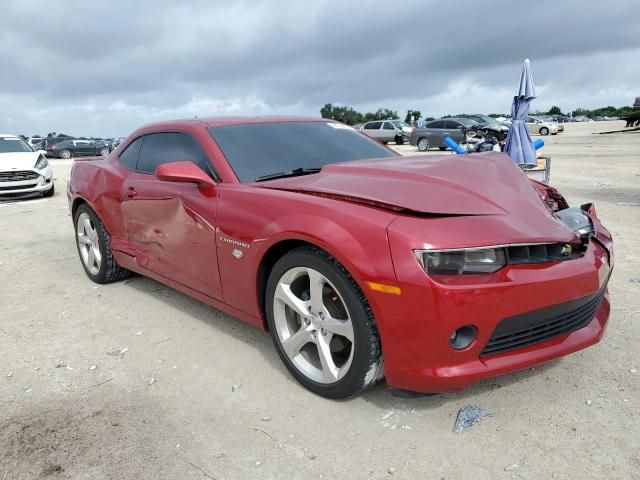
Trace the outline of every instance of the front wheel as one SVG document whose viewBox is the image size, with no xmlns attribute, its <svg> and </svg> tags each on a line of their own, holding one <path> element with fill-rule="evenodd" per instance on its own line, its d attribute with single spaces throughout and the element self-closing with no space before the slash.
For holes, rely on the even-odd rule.
<svg viewBox="0 0 640 480">
<path fill-rule="evenodd" d="M 107 156 L 109 153 L 109 149 L 105 147 L 102 147 L 99 152 L 100 156 Z"/>
<path fill-rule="evenodd" d="M 404 143 L 404 138 L 401 136 L 397 136 L 396 135 L 395 140 L 396 145 L 403 145 Z"/>
<path fill-rule="evenodd" d="M 55 186 L 52 182 L 51 188 L 43 193 L 43 197 L 50 197 L 54 196 L 55 192 Z"/>
<path fill-rule="evenodd" d="M 60 157 L 63 159 L 70 159 L 72 155 L 70 150 L 66 149 L 64 149 L 60 151 Z"/>
<path fill-rule="evenodd" d="M 418 150 L 421 151 L 427 151 L 429 148 L 429 142 L 427 138 L 423 137 L 422 137 L 418 140 L 417 144 Z"/>
<path fill-rule="evenodd" d="M 120 280 L 130 275 L 129 271 L 117 265 L 110 248 L 110 236 L 96 214 L 86 203 L 79 206 L 75 214 L 74 221 L 76 236 L 76 244 L 82 265 L 87 275 L 92 281 L 102 284 Z"/>
<path fill-rule="evenodd" d="M 539 131 L 540 134 L 544 136 L 548 135 L 549 133 L 549 129 L 545 127 L 542 127 Z"/>
<path fill-rule="evenodd" d="M 269 277 L 266 292 L 266 312 L 269 329 L 278 354 L 289 371 L 303 386 L 315 393 L 328 398 L 338 399 L 352 396 L 366 389 L 382 377 L 383 370 L 380 341 L 371 310 L 363 293 L 353 279 L 339 262 L 324 251 L 313 247 L 303 247 L 287 253 L 275 265 Z"/>
</svg>

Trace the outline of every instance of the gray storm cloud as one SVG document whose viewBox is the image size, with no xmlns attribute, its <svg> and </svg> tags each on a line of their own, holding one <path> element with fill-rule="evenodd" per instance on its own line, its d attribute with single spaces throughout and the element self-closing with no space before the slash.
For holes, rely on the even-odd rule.
<svg viewBox="0 0 640 480">
<path fill-rule="evenodd" d="M 0 35 L 0 131 L 29 134 L 61 131 L 87 135 L 125 135 L 140 124 L 159 119 L 188 116 L 274 114 L 317 115 L 324 102 L 348 104 L 362 110 L 387 107 L 402 111 L 415 107 L 430 115 L 461 112 L 507 112 L 523 58 L 531 58 L 539 95 L 532 108 L 544 108 L 556 103 L 564 108 L 630 104 L 640 92 L 640 43 L 637 38 L 640 12 L 635 1 L 614 0 L 607 2 L 564 1 L 510 2 L 486 0 L 482 2 L 402 1 L 291 1 L 177 2 L 167 1 L 51 2 L 22 0 L 3 2 Z"/>
</svg>

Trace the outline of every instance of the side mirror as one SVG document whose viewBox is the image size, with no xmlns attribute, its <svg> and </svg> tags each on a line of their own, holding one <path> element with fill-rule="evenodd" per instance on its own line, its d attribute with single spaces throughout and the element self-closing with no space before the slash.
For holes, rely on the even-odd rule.
<svg viewBox="0 0 640 480">
<path fill-rule="evenodd" d="M 215 188 L 216 184 L 203 170 L 194 163 L 190 161 L 179 161 L 163 164 L 158 166 L 155 172 L 156 178 L 163 181 L 188 183 L 192 183 L 205 188 Z"/>
</svg>

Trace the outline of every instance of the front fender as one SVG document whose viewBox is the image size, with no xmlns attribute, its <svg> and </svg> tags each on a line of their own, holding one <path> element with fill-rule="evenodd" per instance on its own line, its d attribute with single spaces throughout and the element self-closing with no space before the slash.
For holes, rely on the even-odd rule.
<svg viewBox="0 0 640 480">
<path fill-rule="evenodd" d="M 374 208 L 303 194 L 237 185 L 225 187 L 219 198 L 217 225 L 217 249 L 224 299 L 226 303 L 257 317 L 262 317 L 257 281 L 262 261 L 270 249 L 281 242 L 295 240 L 315 245 L 331 254 L 343 265 L 367 295 L 366 281 L 395 285 L 396 281 L 387 238 L 386 228 L 396 216 Z"/>
</svg>

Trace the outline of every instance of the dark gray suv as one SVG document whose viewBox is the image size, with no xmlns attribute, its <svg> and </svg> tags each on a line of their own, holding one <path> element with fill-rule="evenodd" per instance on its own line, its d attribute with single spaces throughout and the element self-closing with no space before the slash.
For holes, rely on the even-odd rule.
<svg viewBox="0 0 640 480">
<path fill-rule="evenodd" d="M 464 132 L 467 128 L 471 129 L 479 126 L 478 122 L 468 118 L 448 118 L 430 121 L 422 127 L 414 129 L 410 137 L 410 145 L 417 146 L 420 151 L 426 151 L 434 146 L 445 151 L 447 147 L 443 139 L 448 136 L 458 143 L 462 142 L 465 137 Z"/>
</svg>

